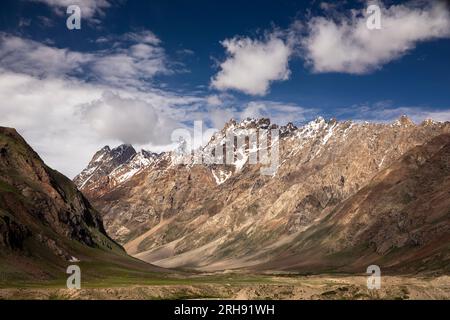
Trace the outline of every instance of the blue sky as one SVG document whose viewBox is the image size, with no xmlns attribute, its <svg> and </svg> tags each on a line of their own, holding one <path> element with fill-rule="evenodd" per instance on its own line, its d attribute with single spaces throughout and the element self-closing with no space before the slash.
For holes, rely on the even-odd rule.
<svg viewBox="0 0 450 320">
<path fill-rule="evenodd" d="M 72 177 L 84 165 L 93 152 L 104 144 L 131 143 L 139 147 L 163 150 L 171 145 L 170 132 L 181 126 L 192 126 L 194 120 L 205 120 L 205 126 L 219 128 L 229 118 L 268 116 L 277 122 L 292 121 L 301 124 L 320 115 L 329 118 L 381 121 L 390 121 L 405 112 L 417 122 L 429 117 L 442 121 L 450 119 L 450 15 L 443 2 L 378 1 L 381 12 L 381 30 L 368 30 L 365 24 L 368 17 L 365 10 L 370 3 L 362 1 L 337 3 L 322 1 L 213 1 L 63 0 L 2 0 L 0 15 L 0 98 L 10 100 L 9 106 L 0 106 L 3 116 L 0 125 L 16 127 L 49 163 Z M 65 9 L 70 4 L 78 4 L 82 11 L 82 30 L 67 30 Z"/>
</svg>

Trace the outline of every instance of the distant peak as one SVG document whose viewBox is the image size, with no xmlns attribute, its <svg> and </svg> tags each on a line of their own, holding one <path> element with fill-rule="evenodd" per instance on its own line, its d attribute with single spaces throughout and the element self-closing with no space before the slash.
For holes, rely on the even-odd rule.
<svg viewBox="0 0 450 320">
<path fill-rule="evenodd" d="M 232 118 L 226 122 L 223 129 L 226 130 L 231 127 L 237 126 L 236 125 L 237 123 L 235 119 Z"/>
<path fill-rule="evenodd" d="M 298 129 L 292 122 L 288 122 L 285 126 L 281 126 L 280 129 L 281 135 L 284 136 L 288 135 L 294 132 Z"/>
<path fill-rule="evenodd" d="M 317 126 L 321 127 L 321 126 L 326 124 L 326 123 L 325 119 L 321 116 L 317 116 L 314 120 L 310 121 L 306 124 L 306 126 L 310 126 L 317 127 Z"/>
<path fill-rule="evenodd" d="M 285 126 L 282 126 L 287 128 L 289 129 L 293 129 L 291 130 L 297 129 L 297 125 L 296 127 L 292 122 L 288 122 Z"/>
<path fill-rule="evenodd" d="M 115 150 L 118 149 L 125 149 L 132 148 L 134 149 L 132 145 L 130 144 L 122 144 L 117 147 L 113 149 Z"/>
<path fill-rule="evenodd" d="M 158 155 L 158 154 L 144 149 L 140 149 L 142 150 L 138 153 L 141 154 L 143 157 L 148 158 L 152 158 Z"/>
<path fill-rule="evenodd" d="M 405 115 L 403 115 L 393 124 L 403 126 L 408 126 L 415 125 L 413 121 L 407 116 Z"/>
<path fill-rule="evenodd" d="M 425 119 L 422 123 L 422 125 L 432 125 L 436 123 L 435 121 L 430 118 Z"/>
<path fill-rule="evenodd" d="M 226 131 L 231 128 L 244 129 L 268 129 L 270 126 L 271 122 L 269 118 L 254 118 L 248 117 L 238 122 L 234 119 L 231 119 L 227 122 L 225 124 L 222 131 Z"/>
<path fill-rule="evenodd" d="M 123 144 L 111 150 L 110 155 L 111 157 L 120 163 L 124 163 L 134 156 L 135 156 L 137 152 L 136 151 L 131 144 Z"/>
<path fill-rule="evenodd" d="M 136 151 L 132 145 L 130 144 L 123 144 L 111 150 L 114 153 L 120 152 L 118 153 L 129 152 L 136 153 Z"/>
<path fill-rule="evenodd" d="M 317 116 L 313 122 L 318 123 L 326 122 L 325 121 L 325 119 L 321 116 Z"/>
<path fill-rule="evenodd" d="M 248 117 L 240 122 L 239 125 L 241 127 L 267 127 L 269 126 L 271 122 L 269 118 L 252 118 Z"/>
<path fill-rule="evenodd" d="M 333 124 L 337 123 L 338 122 L 336 118 L 332 117 L 334 118 L 330 118 L 328 122 L 328 123 Z"/>
</svg>

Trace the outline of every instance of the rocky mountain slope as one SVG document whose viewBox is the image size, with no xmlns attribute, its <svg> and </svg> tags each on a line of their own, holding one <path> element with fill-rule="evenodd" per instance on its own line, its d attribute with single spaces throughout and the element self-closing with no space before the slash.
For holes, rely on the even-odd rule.
<svg viewBox="0 0 450 320">
<path fill-rule="evenodd" d="M 249 142 L 241 149 L 235 147 L 232 151 L 233 164 L 176 164 L 170 154 L 157 155 L 151 165 L 131 174 L 123 182 L 103 183 L 112 180 L 109 174 L 89 178 L 94 187 L 87 187 L 85 177 L 90 168 L 102 166 L 95 163 L 96 157 L 76 181 L 83 192 L 105 214 L 104 221 L 109 234 L 123 245 L 129 253 L 143 260 L 165 267 L 183 267 L 210 270 L 237 268 L 290 269 L 314 270 L 317 265 L 328 266 L 315 261 L 324 261 L 330 250 L 342 251 L 353 247 L 341 239 L 348 237 L 347 231 L 332 233 L 337 248 L 323 246 L 328 230 L 313 234 L 315 240 L 305 245 L 302 238 L 326 223 L 337 225 L 345 223 L 340 217 L 350 215 L 345 204 L 374 183 L 381 173 L 398 164 L 405 165 L 399 159 L 409 151 L 450 131 L 450 124 L 426 121 L 417 126 L 405 116 L 391 124 L 341 122 L 319 118 L 299 128 L 291 124 L 279 127 L 266 119 L 248 119 L 241 122 L 231 121 L 203 148 L 202 159 L 209 159 L 218 145 L 226 145 L 231 133 L 245 136 L 250 129 L 263 130 L 279 128 L 279 138 L 270 138 L 268 147 L 257 146 L 259 150 L 270 149 L 279 143 L 279 159 L 276 172 L 269 175 L 261 174 L 262 164 L 250 164 L 249 150 L 253 148 Z M 410 248 L 414 243 L 410 240 L 399 240 L 391 225 L 386 225 L 384 215 L 378 210 L 390 208 L 386 205 L 373 211 L 373 225 L 377 226 L 378 245 L 364 247 L 363 253 L 354 251 L 353 259 L 374 254 L 377 258 L 386 256 L 399 248 Z M 399 218 L 412 230 L 419 225 L 419 220 L 408 220 L 418 207 L 420 201 L 403 210 Z M 322 254 L 301 264 L 303 251 L 316 248 Z M 339 268 L 342 260 L 338 257 L 328 264 L 331 269 Z M 360 230 L 360 218 L 351 221 L 352 230 Z M 448 212 L 444 201 L 437 216 L 444 217 Z M 375 191 L 370 203 L 375 206 L 381 193 Z M 416 172 L 409 172 L 401 179 L 413 179 Z M 116 169 L 127 164 L 128 160 L 116 165 Z M 337 214 L 339 207 L 346 212 Z M 442 174 L 437 167 L 435 175 Z"/>
<path fill-rule="evenodd" d="M 97 152 L 85 170 L 74 178 L 74 183 L 84 190 L 99 196 L 105 191 L 109 190 L 131 178 L 134 175 L 153 164 L 159 156 L 157 154 L 142 150 L 138 154 L 131 145 L 125 145 L 125 144 L 111 150 L 108 145 Z"/>
<path fill-rule="evenodd" d="M 0 269 L 1 277 L 0 282 L 27 279 L 64 277 L 67 266 L 74 263 L 97 264 L 97 269 L 88 270 L 87 266 L 84 274 L 99 272 L 101 263 L 110 264 L 114 266 L 137 266 L 143 269 L 145 265 L 126 255 L 122 247 L 109 237 L 105 231 L 101 216 L 78 190 L 73 182 L 58 172 L 49 168 L 14 129 L 0 127 Z"/>
<path fill-rule="evenodd" d="M 310 268 L 315 265 L 316 270 L 363 270 L 365 266 L 372 264 L 383 266 L 384 270 L 395 269 L 413 273 L 439 270 L 450 273 L 450 134 L 441 134 L 423 145 L 414 147 L 385 169 L 380 171 L 369 183 L 355 194 L 335 207 L 327 217 L 301 234 L 285 247 L 279 255 L 262 268 L 295 269 Z"/>
</svg>

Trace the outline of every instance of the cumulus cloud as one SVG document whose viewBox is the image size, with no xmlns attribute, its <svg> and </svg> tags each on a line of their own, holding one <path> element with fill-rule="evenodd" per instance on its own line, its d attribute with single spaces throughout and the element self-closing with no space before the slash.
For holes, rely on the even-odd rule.
<svg viewBox="0 0 450 320">
<path fill-rule="evenodd" d="M 190 107 L 195 108 L 196 104 L 201 103 L 203 99 L 192 96 L 180 95 L 166 91 L 152 90 L 145 92 L 114 88 L 98 84 L 87 83 L 76 79 L 65 79 L 50 77 L 42 78 L 0 69 L 0 111 L 0 125 L 16 128 L 49 165 L 72 177 L 81 171 L 95 152 L 103 146 L 108 144 L 113 146 L 123 143 L 130 143 L 138 147 L 146 147 L 156 151 L 168 148 L 170 141 L 170 133 L 174 128 L 183 126 L 180 120 Z"/>
<path fill-rule="evenodd" d="M 306 34 L 300 41 L 307 62 L 315 72 L 341 72 L 355 74 L 364 74 L 375 70 L 387 63 L 400 57 L 412 49 L 420 42 L 434 39 L 450 37 L 450 14 L 444 3 L 439 1 L 421 2 L 416 1 L 387 7 L 381 6 L 381 29 L 369 30 L 366 25 L 367 18 L 363 11 L 352 10 L 348 15 L 334 13 L 329 17 L 313 17 L 306 23 Z"/>
<path fill-rule="evenodd" d="M 212 106 L 219 106 L 223 103 L 219 96 L 217 95 L 211 95 L 207 97 L 207 103 Z"/>
<path fill-rule="evenodd" d="M 30 0 L 28 1 L 43 3 L 49 6 L 53 9 L 56 14 L 61 15 L 65 15 L 67 7 L 71 5 L 77 5 L 81 8 L 82 16 L 83 17 L 88 19 L 92 19 L 95 15 L 103 16 L 106 8 L 111 7 L 111 1 L 107 0 Z"/>
<path fill-rule="evenodd" d="M 165 55 L 158 38 L 151 32 L 143 31 L 106 39 L 108 49 L 91 52 L 77 52 L 2 33 L 0 33 L 0 102 L 0 125 L 16 128 L 49 165 L 70 176 L 76 175 L 87 163 L 96 150 L 107 144 L 114 146 L 123 143 L 130 143 L 137 147 L 145 147 L 155 151 L 161 151 L 170 147 L 170 133 L 176 127 L 183 127 L 190 109 L 196 109 L 198 104 L 206 104 L 205 98 L 155 88 L 148 80 L 159 73 L 166 72 Z"/>
<path fill-rule="evenodd" d="M 236 102 L 234 96 L 228 93 L 221 93 L 219 94 L 213 94 L 206 97 L 206 101 L 208 105 L 213 106 L 223 106 L 230 105 Z"/>
<path fill-rule="evenodd" d="M 1 70 L 0 75 L 0 100 L 3 101 L 0 105 L 1 120 L 0 125 L 16 128 L 48 164 L 70 176 L 74 176 L 89 160 L 89 154 L 93 154 L 100 145 L 113 142 L 98 138 L 86 124 L 82 123 L 76 115 L 75 106 L 86 103 L 92 99 L 98 99 L 101 95 L 101 89 L 96 87 L 84 85 L 80 83 L 67 80 L 55 79 L 41 79 L 28 75 Z"/>
<path fill-rule="evenodd" d="M 207 113 L 208 117 L 209 118 L 205 120 L 207 120 L 211 123 L 212 127 L 218 130 L 219 130 L 223 127 L 225 123 L 231 119 L 239 119 L 240 117 L 237 108 L 233 107 L 214 107 L 209 109 Z"/>
<path fill-rule="evenodd" d="M 258 95 L 262 96 L 268 93 L 271 82 L 285 80 L 289 79 L 290 71 L 288 65 L 289 58 L 292 52 L 291 48 L 279 33 L 273 33 L 260 40 L 256 40 L 244 37 L 236 37 L 222 41 L 221 43 L 226 50 L 227 54 L 226 60 L 220 64 L 220 71 L 211 80 L 211 86 L 216 89 L 221 90 L 237 90 L 252 95 Z"/>
<path fill-rule="evenodd" d="M 103 93 L 101 98 L 87 104 L 82 107 L 82 113 L 85 120 L 102 138 L 119 140 L 125 143 L 144 145 L 150 142 L 157 142 L 160 144 L 170 144 L 170 133 L 180 125 L 158 104 L 136 98 L 125 98 L 113 92 L 107 91 Z"/>
<path fill-rule="evenodd" d="M 246 116 L 267 114 L 272 107 L 258 107 L 258 113 L 251 112 L 252 105 L 246 106 L 244 114 L 241 108 L 223 106 L 236 104 L 233 96 L 225 93 L 204 96 L 192 95 L 155 88 L 151 82 L 142 81 L 168 69 L 163 62 L 166 58 L 160 41 L 153 33 L 144 31 L 115 37 L 108 37 L 96 42 L 101 49 L 91 52 L 77 52 L 0 32 L 0 101 L 1 125 L 16 128 L 49 165 L 72 177 L 80 172 L 97 150 L 107 144 L 113 146 L 123 143 L 132 143 L 137 149 L 141 147 L 155 151 L 169 150 L 173 145 L 170 139 L 172 131 L 177 128 L 192 128 L 194 120 L 202 120 L 220 129 L 229 118 L 242 118 L 241 113 Z M 284 112 L 293 112 L 290 108 Z"/>
<path fill-rule="evenodd" d="M 149 30 L 136 33 L 128 33 L 122 36 L 104 40 L 109 43 L 114 41 L 114 43 L 106 49 L 88 53 L 71 51 L 67 49 L 61 49 L 28 39 L 10 35 L 5 33 L 0 33 L 0 65 L 4 68 L 16 72 L 31 74 L 35 76 L 75 76 L 89 78 L 100 83 L 106 83 L 116 86 L 123 86 L 146 87 L 147 81 L 160 74 L 168 74 L 173 72 L 167 65 L 167 58 L 164 50 L 160 45 L 160 40 Z"/>
</svg>

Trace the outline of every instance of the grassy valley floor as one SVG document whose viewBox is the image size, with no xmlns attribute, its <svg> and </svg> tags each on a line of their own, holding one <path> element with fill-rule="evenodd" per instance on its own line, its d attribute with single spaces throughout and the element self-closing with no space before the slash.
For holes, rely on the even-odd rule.
<svg viewBox="0 0 450 320">
<path fill-rule="evenodd" d="M 181 278 L 168 277 L 160 278 L 147 278 L 141 282 L 137 282 L 135 278 L 107 279 L 83 282 L 81 290 L 68 290 L 62 282 L 24 284 L 20 287 L 4 285 L 0 288 L 0 299 L 115 299 L 136 299 L 140 300 L 163 299 L 282 299 L 293 300 L 316 299 L 450 299 L 450 276 L 429 277 L 407 276 L 383 276 L 380 290 L 369 290 L 366 285 L 367 277 L 362 275 L 358 276 L 342 275 L 320 275 L 308 276 L 286 275 L 262 275 L 258 276 L 238 274 L 214 274 L 212 275 L 192 275 Z"/>
</svg>

